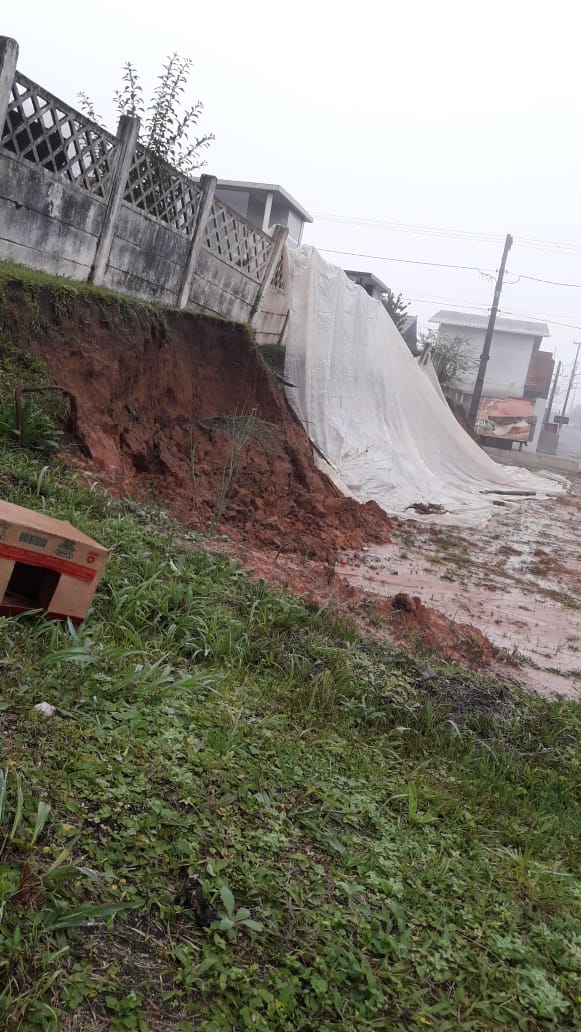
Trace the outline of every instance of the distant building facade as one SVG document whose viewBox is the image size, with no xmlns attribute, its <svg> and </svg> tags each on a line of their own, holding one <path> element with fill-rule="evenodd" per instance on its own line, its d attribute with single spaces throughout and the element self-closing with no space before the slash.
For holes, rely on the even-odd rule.
<svg viewBox="0 0 581 1032">
<path fill-rule="evenodd" d="M 289 232 L 287 242 L 290 247 L 298 247 L 301 243 L 305 224 L 314 222 L 312 217 L 282 186 L 259 183 L 218 179 L 216 196 L 240 215 L 265 232 L 270 232 L 277 224 L 288 228 Z"/>
<path fill-rule="evenodd" d="M 514 442 L 529 443 L 536 449 L 541 430 L 546 401 L 549 393 L 554 364 L 553 353 L 541 350 L 542 341 L 551 334 L 546 323 L 505 318 L 497 318 L 484 380 L 482 400 L 477 419 L 476 430 L 492 444 L 510 448 Z M 471 367 L 461 374 L 453 385 L 457 399 L 467 408 L 472 396 L 488 323 L 488 315 L 440 310 L 429 321 L 438 325 L 438 334 L 453 339 L 466 340 L 466 355 Z"/>
</svg>

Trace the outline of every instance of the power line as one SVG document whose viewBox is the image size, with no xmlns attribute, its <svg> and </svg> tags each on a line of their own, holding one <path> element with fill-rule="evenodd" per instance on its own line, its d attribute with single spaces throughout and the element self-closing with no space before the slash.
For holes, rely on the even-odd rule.
<svg viewBox="0 0 581 1032">
<path fill-rule="evenodd" d="M 341 250 L 319 247 L 316 249 L 326 253 L 335 254 L 352 257 L 359 257 L 369 259 L 396 262 L 406 264 L 410 264 L 458 270 L 464 270 L 477 272 L 483 275 L 496 275 L 492 270 L 487 270 L 474 266 L 434 262 L 422 260 L 416 260 L 385 256 L 351 252 Z"/>
<path fill-rule="evenodd" d="M 533 313 L 527 313 L 511 311 L 504 309 L 502 314 L 525 318 L 530 317 L 547 319 L 552 325 L 554 325 L 570 329 L 581 331 L 581 325 L 577 324 L 571 324 L 564 322 L 558 321 L 558 319 L 547 316 L 543 316 Z"/>
<path fill-rule="evenodd" d="M 384 229 L 390 231 L 437 237 L 440 236 L 455 239 L 497 244 L 503 240 L 503 235 L 420 225 L 407 224 L 324 213 L 314 213 L 317 219 L 339 223 L 362 226 L 366 228 Z M 547 251 L 551 253 L 560 252 L 566 255 L 575 256 L 581 256 L 581 245 L 533 238 L 517 238 L 518 246 Z"/>
<path fill-rule="evenodd" d="M 506 316 L 512 317 L 545 320 L 551 323 L 552 325 L 574 330 L 581 332 L 581 325 L 559 321 L 559 317 L 553 317 L 545 313 L 527 312 L 511 310 L 504 308 L 499 308 L 499 314 L 501 317 Z M 465 311 L 468 309 L 475 309 L 488 312 L 491 307 L 473 303 L 470 301 L 451 301 L 444 298 L 422 296 L 408 299 L 411 303 L 432 304 L 444 304 L 450 308 Z"/>
<path fill-rule="evenodd" d="M 406 302 L 415 303 L 424 303 L 445 305 L 451 308 L 457 308 L 462 310 L 466 310 L 466 308 L 475 309 L 488 312 L 491 305 L 484 305 L 479 302 L 465 301 L 452 301 L 446 298 L 438 297 L 433 297 L 426 295 L 420 295 L 416 297 L 408 297 L 406 294 Z"/>
<path fill-rule="evenodd" d="M 467 300 L 457 299 L 450 299 L 445 297 L 420 294 L 416 297 L 405 298 L 412 303 L 424 303 L 446 305 L 451 308 L 457 308 L 461 310 L 472 309 L 477 309 L 488 312 L 491 306 Z M 555 325 L 581 331 L 581 324 L 571 324 L 559 320 L 566 317 L 558 313 L 536 312 L 528 310 L 525 312 L 501 307 L 498 312 L 502 316 L 511 316 L 522 318 L 545 320 Z"/>
<path fill-rule="evenodd" d="M 516 275 L 517 279 L 514 283 L 506 284 L 510 286 L 515 285 L 522 279 L 545 284 L 556 286 L 581 289 L 581 284 L 559 281 L 555 281 L 537 277 L 526 274 L 520 274 L 512 272 L 508 274 Z"/>
<path fill-rule="evenodd" d="M 476 272 L 484 276 L 489 275 L 494 276 L 495 274 L 492 270 L 484 269 L 480 267 L 460 264 L 444 263 L 400 258 L 389 256 L 369 254 L 319 247 L 317 249 L 326 253 L 384 261 L 433 267 Z M 509 274 L 518 277 L 515 281 L 506 285 L 511 286 L 516 285 L 522 279 L 528 280 L 549 285 L 581 289 L 581 284 L 546 279 L 516 272 L 511 270 Z"/>
<path fill-rule="evenodd" d="M 470 300 L 452 299 L 446 297 L 426 295 L 420 293 L 413 297 L 406 297 L 407 301 L 411 303 L 442 305 L 462 311 L 469 309 L 487 312 L 490 310 L 490 305 L 485 305 Z M 581 325 L 559 321 L 560 316 L 552 313 L 511 310 L 503 307 L 499 309 L 499 316 L 513 316 L 519 318 L 530 318 L 546 320 L 553 325 L 575 330 L 581 332 Z"/>
<path fill-rule="evenodd" d="M 367 228 L 372 228 L 430 236 L 443 236 L 460 239 L 478 240 L 484 242 L 497 242 L 503 238 L 494 234 L 478 233 L 463 230 L 441 229 L 435 227 L 387 222 L 371 219 L 366 219 L 320 213 L 315 213 L 315 218 L 346 224 L 363 226 Z"/>
</svg>

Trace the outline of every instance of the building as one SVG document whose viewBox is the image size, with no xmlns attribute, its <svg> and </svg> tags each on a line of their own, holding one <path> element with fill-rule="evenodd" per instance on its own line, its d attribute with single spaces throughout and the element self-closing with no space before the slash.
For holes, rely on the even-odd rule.
<svg viewBox="0 0 581 1032">
<path fill-rule="evenodd" d="M 491 443 L 503 447 L 512 447 L 513 442 L 528 443 L 536 450 L 552 376 L 554 362 L 552 353 L 541 350 L 542 340 L 550 335 L 548 327 L 545 323 L 497 317 L 488 361 L 476 426 L 477 431 Z M 454 387 L 457 399 L 468 409 L 474 387 L 488 323 L 488 315 L 440 310 L 429 321 L 438 324 L 438 335 L 466 341 L 466 356 L 470 363 L 468 368 L 459 375 Z"/>
<path fill-rule="evenodd" d="M 218 179 L 215 195 L 222 201 L 251 223 L 267 233 L 276 225 L 288 227 L 289 233 L 287 242 L 290 247 L 298 247 L 301 243 L 305 223 L 313 223 L 313 218 L 288 192 L 278 185 Z"/>
<path fill-rule="evenodd" d="M 353 270 L 344 270 L 347 277 L 360 286 L 373 298 L 377 300 L 381 300 L 382 296 L 387 293 L 389 288 L 380 280 L 374 275 L 368 272 Z"/>
</svg>

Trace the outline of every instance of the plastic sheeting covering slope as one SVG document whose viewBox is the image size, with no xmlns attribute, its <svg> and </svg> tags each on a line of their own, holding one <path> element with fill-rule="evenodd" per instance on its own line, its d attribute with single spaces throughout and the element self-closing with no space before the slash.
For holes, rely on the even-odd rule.
<svg viewBox="0 0 581 1032">
<path fill-rule="evenodd" d="M 469 438 L 415 361 L 384 307 L 346 277 L 344 271 L 326 262 L 314 248 L 304 247 L 290 253 L 292 279 L 291 306 L 286 340 L 285 380 L 295 386 L 286 388 L 289 400 L 307 431 L 316 449 L 329 462 L 335 483 L 362 502 L 374 500 L 388 513 L 418 517 L 409 507 L 419 502 L 443 506 L 447 514 L 439 522 L 485 522 L 492 510 L 492 496 L 483 492 L 529 491 L 543 494 L 563 489 L 552 481 L 513 467 L 500 467 Z"/>
<path fill-rule="evenodd" d="M 438 379 L 435 367 L 430 355 L 428 354 L 425 358 L 422 354 L 416 361 L 419 368 L 428 379 L 434 389 L 442 401 L 445 403 L 445 398 Z"/>
</svg>

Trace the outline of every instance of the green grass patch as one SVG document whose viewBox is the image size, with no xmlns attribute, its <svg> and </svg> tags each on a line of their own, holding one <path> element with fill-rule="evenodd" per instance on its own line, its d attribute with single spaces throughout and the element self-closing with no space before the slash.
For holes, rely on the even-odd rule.
<svg viewBox="0 0 581 1032">
<path fill-rule="evenodd" d="M 0 261 L 0 301 L 10 286 L 18 285 L 29 301 L 33 327 L 40 328 L 38 312 L 35 312 L 36 302 L 41 295 L 48 296 L 55 316 L 67 316 L 71 314 L 74 303 L 79 299 L 99 302 L 103 307 L 115 308 L 121 315 L 142 314 L 161 317 L 168 310 L 179 311 L 168 306 L 123 295 L 105 287 L 50 274 L 11 262 Z"/>
<path fill-rule="evenodd" d="M 525 697 L 488 677 L 364 639 L 328 614 L 252 581 L 233 561 L 202 550 L 163 515 L 79 486 L 65 466 L 46 467 L 24 452 L 0 451 L 0 483 L 8 499 L 68 520 L 112 549 L 90 618 L 80 630 L 35 618 L 0 618 L 0 769 L 0 1027 L 10 1030 L 247 1030 L 450 1030 L 578 1028 L 581 981 L 578 862 L 579 826 L 579 710 L 575 705 Z M 217 920 L 201 928 L 182 890 L 186 876 L 196 875 Z M 33 707 L 43 701 L 57 708 L 47 721 Z"/>
<path fill-rule="evenodd" d="M 150 301 L 118 292 L 103 286 L 50 274 L 7 261 L 0 261 L 0 320 L 12 292 L 17 291 L 21 312 L 28 323 L 28 328 L 34 333 L 42 333 L 51 322 L 65 322 L 73 316 L 76 306 L 80 304 L 85 308 L 81 322 L 86 315 L 86 307 L 92 304 L 100 310 L 102 321 L 106 324 L 129 323 L 136 318 L 144 319 L 164 333 L 169 333 L 169 320 L 187 317 L 210 320 L 232 325 L 232 321 L 216 315 L 209 316 L 178 308 L 160 302 Z"/>
</svg>

